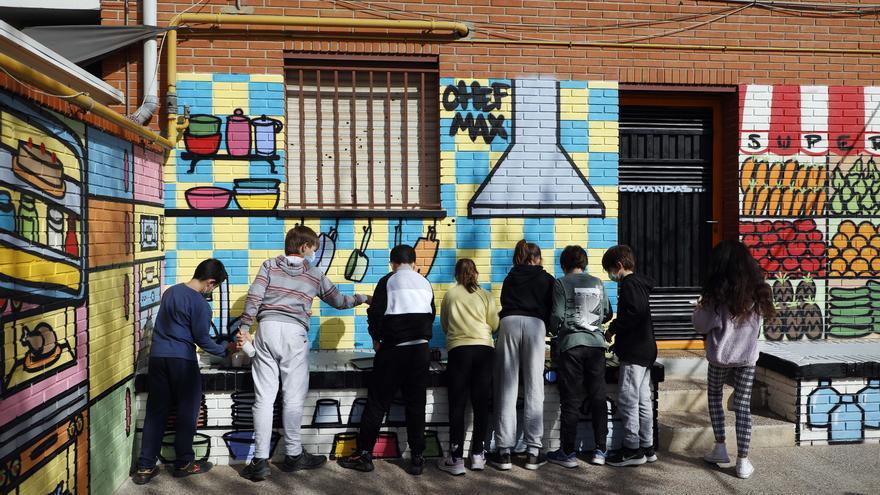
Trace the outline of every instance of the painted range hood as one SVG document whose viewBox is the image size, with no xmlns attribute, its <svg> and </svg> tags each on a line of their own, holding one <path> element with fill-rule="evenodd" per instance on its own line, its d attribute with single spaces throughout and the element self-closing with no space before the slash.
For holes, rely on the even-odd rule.
<svg viewBox="0 0 880 495">
<path fill-rule="evenodd" d="M 469 214 L 473 217 L 600 217 L 605 215 L 605 206 L 560 143 L 559 116 L 560 87 L 556 80 L 520 79 L 513 81 L 513 104 L 512 143 L 494 167 L 469 203 Z"/>
</svg>

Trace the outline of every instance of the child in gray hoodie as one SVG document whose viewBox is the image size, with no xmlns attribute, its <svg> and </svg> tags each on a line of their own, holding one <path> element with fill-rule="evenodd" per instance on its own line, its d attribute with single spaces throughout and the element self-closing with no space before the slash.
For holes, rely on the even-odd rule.
<svg viewBox="0 0 880 495">
<path fill-rule="evenodd" d="M 280 466 L 285 472 L 317 468 L 326 462 L 326 457 L 309 454 L 301 447 L 300 432 L 304 403 L 308 388 L 309 375 L 308 356 L 309 351 L 308 338 L 312 301 L 317 296 L 336 309 L 348 309 L 369 301 L 369 296 L 358 294 L 351 296 L 343 295 L 321 270 L 313 266 L 314 253 L 318 246 L 318 237 L 312 229 L 299 225 L 287 233 L 285 240 L 285 255 L 267 260 L 263 263 L 248 292 L 239 335 L 242 343 L 250 339 L 249 329 L 255 320 L 259 320 L 259 330 L 254 341 L 245 345 L 245 350 L 254 353 L 252 368 L 255 393 L 253 412 L 255 435 L 255 450 L 252 462 L 243 469 L 241 476 L 256 481 L 264 480 L 270 473 L 268 462 L 273 423 L 272 418 L 280 377 L 283 396 L 283 420 L 286 451 L 285 462 Z"/>
<path fill-rule="evenodd" d="M 758 356 L 758 339 L 762 318 L 769 318 L 775 315 L 770 289 L 758 264 L 741 242 L 727 240 L 718 244 L 711 253 L 706 280 L 693 319 L 695 330 L 704 335 L 708 366 L 708 395 L 709 411 L 716 443 L 712 451 L 703 456 L 706 461 L 712 463 L 729 463 L 726 447 L 723 402 L 723 384 L 730 373 L 734 378 L 734 404 L 738 455 L 735 474 L 741 478 L 749 478 L 755 469 L 748 458 L 751 429 L 751 393 Z"/>
</svg>

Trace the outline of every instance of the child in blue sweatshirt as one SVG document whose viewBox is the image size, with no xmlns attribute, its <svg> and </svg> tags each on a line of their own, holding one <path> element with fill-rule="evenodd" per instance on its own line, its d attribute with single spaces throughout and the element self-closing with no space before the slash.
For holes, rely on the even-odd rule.
<svg viewBox="0 0 880 495">
<path fill-rule="evenodd" d="M 195 345 L 210 353 L 224 358 L 229 352 L 228 348 L 215 342 L 209 333 L 213 311 L 205 298 L 227 278 L 225 267 L 218 259 L 206 259 L 198 265 L 191 281 L 169 287 L 163 295 L 153 331 L 148 376 L 149 388 L 138 468 L 133 477 L 134 484 L 145 484 L 160 473 L 156 465 L 168 414 L 172 406 L 176 406 L 175 457 L 174 478 L 207 472 L 213 466 L 209 461 L 195 461 L 192 444 L 198 412 L 202 397 L 202 385 Z"/>
</svg>

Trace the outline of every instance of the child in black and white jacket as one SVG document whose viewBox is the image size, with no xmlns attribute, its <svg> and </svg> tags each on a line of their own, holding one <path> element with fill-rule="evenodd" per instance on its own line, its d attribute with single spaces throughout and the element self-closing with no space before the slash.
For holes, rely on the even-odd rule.
<svg viewBox="0 0 880 495">
<path fill-rule="evenodd" d="M 425 442 L 424 438 L 426 394 L 429 378 L 430 351 L 428 346 L 436 313 L 432 285 L 413 268 L 416 261 L 415 250 L 409 245 L 397 245 L 390 253 L 392 271 L 378 282 L 368 313 L 369 332 L 374 341 L 376 350 L 367 401 L 362 417 L 357 443 L 357 451 L 352 455 L 339 460 L 340 466 L 366 472 L 373 470 L 372 453 L 383 419 L 397 390 L 401 389 L 406 408 L 407 436 L 411 454 L 410 474 L 419 475 L 423 471 Z"/>
</svg>

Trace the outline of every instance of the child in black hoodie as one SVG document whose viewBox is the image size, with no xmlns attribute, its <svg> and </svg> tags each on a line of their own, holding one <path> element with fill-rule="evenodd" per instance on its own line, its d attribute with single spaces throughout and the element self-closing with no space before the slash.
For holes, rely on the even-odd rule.
<svg viewBox="0 0 880 495">
<path fill-rule="evenodd" d="M 495 365 L 495 403 L 496 419 L 495 440 L 498 451 L 490 456 L 489 462 L 499 469 L 508 470 L 512 468 L 510 453 L 516 442 L 516 406 L 519 376 L 522 370 L 524 397 L 523 425 L 524 439 L 528 449 L 526 469 L 535 470 L 547 461 L 542 451 L 543 421 L 545 347 L 546 331 L 551 313 L 554 278 L 543 269 L 541 251 L 537 245 L 522 240 L 517 243 L 514 253 L 514 265 L 503 283 L 501 297 L 500 327 L 496 344 Z"/>
<path fill-rule="evenodd" d="M 622 449 L 609 457 L 607 463 L 613 466 L 623 466 L 638 465 L 658 460 L 653 445 L 653 417 L 651 383 L 651 369 L 657 356 L 657 351 L 649 305 L 649 295 L 654 285 L 652 280 L 634 273 L 635 260 L 631 247 L 624 245 L 619 245 L 606 250 L 601 263 L 611 279 L 619 283 L 618 310 L 617 317 L 610 325 L 606 338 L 615 337 L 614 350 L 620 360 L 618 410 L 622 419 L 625 432 Z"/>
</svg>

